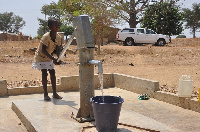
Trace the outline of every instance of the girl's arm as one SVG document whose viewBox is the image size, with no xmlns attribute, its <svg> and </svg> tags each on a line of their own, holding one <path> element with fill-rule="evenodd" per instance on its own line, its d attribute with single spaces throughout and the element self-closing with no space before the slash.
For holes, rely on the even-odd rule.
<svg viewBox="0 0 200 132">
<path fill-rule="evenodd" d="M 57 59 L 56 59 L 47 52 L 47 46 L 43 44 L 42 47 L 42 51 L 48 58 L 52 59 L 54 64 L 57 64 Z"/>
<path fill-rule="evenodd" d="M 62 45 L 58 46 L 57 44 L 56 49 L 56 53 L 57 57 L 59 57 L 63 49 Z"/>
</svg>

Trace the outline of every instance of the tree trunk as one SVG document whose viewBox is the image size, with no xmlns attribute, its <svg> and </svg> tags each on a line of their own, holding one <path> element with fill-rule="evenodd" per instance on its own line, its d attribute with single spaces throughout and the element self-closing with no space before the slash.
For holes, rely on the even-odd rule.
<svg viewBox="0 0 200 132">
<path fill-rule="evenodd" d="M 137 23 L 136 18 L 135 4 L 135 0 L 131 0 L 130 3 L 130 10 L 129 17 L 130 15 L 129 24 L 130 28 L 136 28 Z"/>
<path fill-rule="evenodd" d="M 196 38 L 196 31 L 195 33 L 196 30 L 194 26 L 192 31 L 193 33 L 193 38 Z"/>
<path fill-rule="evenodd" d="M 100 41 L 96 41 L 98 42 L 98 47 L 97 54 L 100 55 Z"/>
<path fill-rule="evenodd" d="M 129 24 L 130 28 L 136 28 L 137 23 L 136 20 L 136 14 L 134 13 L 130 13 L 130 15 Z"/>
<path fill-rule="evenodd" d="M 99 33 L 97 35 L 97 40 L 96 41 L 98 46 L 97 53 L 99 56 L 100 54 L 100 49 L 101 45 L 100 47 L 101 43 L 101 37 Z"/>
</svg>

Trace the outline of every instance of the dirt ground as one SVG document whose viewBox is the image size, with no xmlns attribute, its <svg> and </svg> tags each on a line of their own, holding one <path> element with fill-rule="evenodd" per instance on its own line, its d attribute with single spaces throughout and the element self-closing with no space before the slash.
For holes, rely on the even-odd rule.
<svg viewBox="0 0 200 132">
<path fill-rule="evenodd" d="M 190 39 L 183 38 L 181 39 L 172 39 L 172 43 L 169 44 L 163 47 L 159 47 L 150 45 L 130 46 L 123 46 L 120 44 L 112 43 L 102 46 L 101 47 L 101 54 L 98 56 L 95 50 L 94 54 L 95 60 L 103 60 L 103 73 L 117 73 L 129 75 L 152 80 L 159 81 L 160 89 L 166 91 L 176 93 L 178 88 L 179 78 L 183 75 L 190 75 L 193 81 L 193 96 L 197 96 L 199 92 L 198 90 L 200 86 L 200 38 Z M 34 52 L 34 48 L 38 47 L 39 41 L 37 40 L 33 40 L 29 41 L 11 41 L 0 42 L 0 79 L 6 79 L 8 84 L 8 88 L 15 87 L 41 85 L 41 72 L 37 70 L 32 69 L 31 65 L 33 60 Z M 57 80 L 59 81 L 60 76 L 64 76 L 79 75 L 79 67 L 77 63 L 79 62 L 78 50 L 76 50 L 76 46 L 71 45 L 66 53 L 67 57 L 63 58 L 63 61 L 68 63 L 63 65 L 55 65 Z M 95 67 L 95 75 L 97 72 L 97 67 Z"/>
</svg>

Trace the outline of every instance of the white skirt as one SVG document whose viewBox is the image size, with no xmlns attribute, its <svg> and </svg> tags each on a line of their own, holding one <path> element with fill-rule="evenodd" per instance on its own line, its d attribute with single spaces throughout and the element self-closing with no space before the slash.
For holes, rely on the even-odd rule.
<svg viewBox="0 0 200 132">
<path fill-rule="evenodd" d="M 33 62 L 32 64 L 32 68 L 35 69 L 39 70 L 46 69 L 54 69 L 54 65 L 53 61 L 49 61 L 51 62 L 37 62 L 39 63 Z"/>
</svg>

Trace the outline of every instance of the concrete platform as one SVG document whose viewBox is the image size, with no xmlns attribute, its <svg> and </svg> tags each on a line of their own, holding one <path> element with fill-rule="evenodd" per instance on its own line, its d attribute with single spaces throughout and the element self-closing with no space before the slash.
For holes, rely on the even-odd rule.
<svg viewBox="0 0 200 132">
<path fill-rule="evenodd" d="M 120 132 L 145 131 L 149 131 L 156 132 L 154 131 L 169 132 L 200 132 L 200 126 L 199 124 L 200 120 L 200 113 L 185 109 L 160 101 L 156 100 L 152 98 L 148 100 L 138 100 L 138 94 L 117 88 L 110 88 L 108 89 L 104 89 L 104 95 L 108 95 L 121 96 L 125 101 L 122 105 L 122 109 L 120 115 L 118 130 Z M 97 132 L 94 126 L 96 122 L 79 123 L 70 117 L 72 112 L 76 115 L 78 111 L 79 107 L 79 92 L 60 92 L 59 94 L 64 97 L 62 100 L 52 99 L 51 101 L 47 102 L 43 100 L 43 94 L 32 95 L 28 95 L 31 97 L 28 99 L 15 99 L 12 103 L 12 108 L 18 116 L 25 126 L 28 131 L 49 132 L 53 131 L 64 132 L 77 132 L 81 131 L 86 132 Z M 97 96 L 101 96 L 101 91 L 96 89 L 95 94 Z"/>
</svg>

